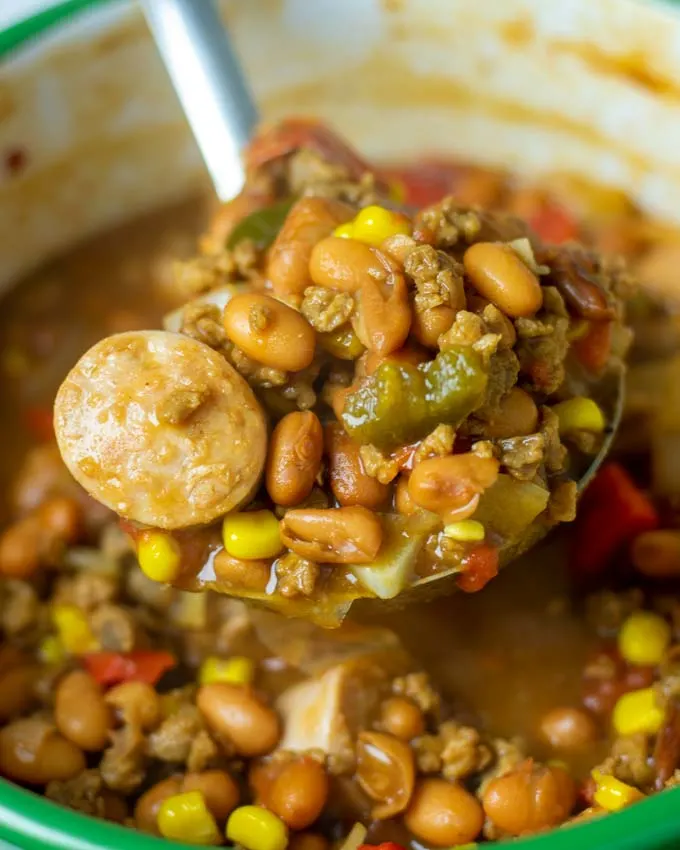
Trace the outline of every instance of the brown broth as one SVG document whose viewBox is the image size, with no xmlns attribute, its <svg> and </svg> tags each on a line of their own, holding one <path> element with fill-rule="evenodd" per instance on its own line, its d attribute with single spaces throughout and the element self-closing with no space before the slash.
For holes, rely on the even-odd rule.
<svg viewBox="0 0 680 850">
<path fill-rule="evenodd" d="M 581 669 L 587 642 L 586 627 L 570 603 L 565 567 L 558 543 L 552 543 L 499 577 L 480 594 L 458 594 L 384 615 L 380 623 L 394 629 L 414 656 L 423 663 L 460 715 L 494 735 L 524 737 L 535 753 L 542 754 L 535 732 L 541 713 L 557 705 L 579 705 Z M 60 381 L 82 352 L 101 337 L 117 331 L 159 326 L 161 316 L 171 305 L 166 287 L 169 256 L 189 253 L 205 216 L 205 202 L 194 200 L 142 218 L 89 241 L 32 276 L 5 297 L 0 322 L 0 380 L 4 410 L 0 422 L 0 474 L 7 490 L 27 448 L 36 440 L 26 425 L 27 409 L 49 410 Z M 581 774 L 598 759 L 592 749 L 573 765 Z M 6 513 L 5 495 L 0 507 Z"/>
</svg>

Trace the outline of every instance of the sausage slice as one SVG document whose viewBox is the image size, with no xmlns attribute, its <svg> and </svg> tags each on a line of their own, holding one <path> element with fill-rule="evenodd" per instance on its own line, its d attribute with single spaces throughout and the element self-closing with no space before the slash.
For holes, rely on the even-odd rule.
<svg viewBox="0 0 680 850">
<path fill-rule="evenodd" d="M 109 336 L 92 347 L 78 362 L 60 387 L 55 403 L 54 422 L 60 453 L 73 476 L 93 497 L 127 519 L 167 530 L 211 522 L 251 498 L 259 483 L 266 458 L 267 432 L 265 414 L 245 380 L 213 349 L 184 335 L 161 331 L 137 331 Z"/>
</svg>

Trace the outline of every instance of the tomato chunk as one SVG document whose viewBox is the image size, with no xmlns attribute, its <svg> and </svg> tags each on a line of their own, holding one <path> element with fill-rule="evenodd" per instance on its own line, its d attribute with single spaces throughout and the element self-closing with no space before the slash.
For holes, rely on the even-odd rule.
<svg viewBox="0 0 680 850">
<path fill-rule="evenodd" d="M 163 651 L 139 650 L 127 653 L 105 652 L 98 652 L 85 655 L 82 660 L 84 665 L 88 671 L 99 684 L 105 687 L 124 682 L 139 681 L 155 685 L 166 671 L 176 666 L 177 660 L 171 653 Z"/>
<path fill-rule="evenodd" d="M 487 544 L 481 544 L 470 551 L 463 560 L 465 569 L 457 578 L 457 586 L 465 592 L 472 593 L 480 590 L 493 578 L 499 573 L 499 554 L 497 549 Z"/>
<path fill-rule="evenodd" d="M 660 522 L 657 510 L 652 502 L 636 485 L 622 466 L 617 463 L 607 463 L 599 472 L 588 488 L 582 499 L 572 538 L 571 566 L 574 574 L 581 578 L 594 577 L 603 573 L 615 555 L 638 534 L 657 528 Z"/>
</svg>

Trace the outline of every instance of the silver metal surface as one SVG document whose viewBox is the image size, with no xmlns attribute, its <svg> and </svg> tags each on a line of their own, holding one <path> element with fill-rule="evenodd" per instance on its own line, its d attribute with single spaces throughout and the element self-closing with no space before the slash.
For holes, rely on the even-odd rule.
<svg viewBox="0 0 680 850">
<path fill-rule="evenodd" d="M 251 137 L 258 118 L 257 111 L 225 28 L 212 0 L 142 0 L 142 6 L 157 45 L 207 166 L 220 200 L 229 200 L 240 191 L 245 180 L 241 154 Z"/>
</svg>

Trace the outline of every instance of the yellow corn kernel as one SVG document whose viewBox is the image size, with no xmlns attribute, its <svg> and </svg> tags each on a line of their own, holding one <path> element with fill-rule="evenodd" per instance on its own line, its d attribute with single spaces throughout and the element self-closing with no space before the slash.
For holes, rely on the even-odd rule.
<svg viewBox="0 0 680 850">
<path fill-rule="evenodd" d="M 333 232 L 333 236 L 341 238 L 353 238 L 354 234 L 354 225 L 352 221 L 351 221 L 337 227 Z"/>
<path fill-rule="evenodd" d="M 220 834 L 215 819 L 207 807 L 205 800 L 201 792 L 197 791 L 191 791 L 169 797 L 162 803 L 158 811 L 157 820 L 158 829 L 165 838 L 189 844 L 212 845 L 220 843 Z"/>
<path fill-rule="evenodd" d="M 633 735 L 637 733 L 655 734 L 661 727 L 664 714 L 658 704 L 654 688 L 650 687 L 625 693 L 616 702 L 612 716 L 612 721 L 614 728 L 619 735 L 626 736 Z"/>
<path fill-rule="evenodd" d="M 168 534 L 161 532 L 149 532 L 141 535 L 137 547 L 137 556 L 140 567 L 146 576 L 154 581 L 165 583 L 173 582 L 180 572 L 181 560 L 181 552 L 178 543 Z"/>
<path fill-rule="evenodd" d="M 248 684 L 254 679 L 254 662 L 249 658 L 242 656 L 236 656 L 226 659 L 215 656 L 208 656 L 200 666 L 198 678 L 201 685 L 223 682 L 235 684 Z"/>
<path fill-rule="evenodd" d="M 485 530 L 483 524 L 475 520 L 467 519 L 445 525 L 444 532 L 445 536 L 459 542 L 479 542 L 484 540 L 485 536 Z"/>
<path fill-rule="evenodd" d="M 557 414 L 559 422 L 559 431 L 561 435 L 567 434 L 576 431 L 587 431 L 600 434 L 606 427 L 606 421 L 604 415 L 598 405 L 591 399 L 584 397 L 576 397 L 554 405 L 552 409 Z"/>
<path fill-rule="evenodd" d="M 597 785 L 593 800 L 602 808 L 610 812 L 619 811 L 634 802 L 645 797 L 638 789 L 625 783 L 610 775 L 606 775 L 597 770 L 593 770 L 591 774 Z"/>
<path fill-rule="evenodd" d="M 57 635 L 47 635 L 40 643 L 38 650 L 38 654 L 41 661 L 47 664 L 59 664 L 65 660 L 66 656 L 66 651 L 60 639 Z"/>
<path fill-rule="evenodd" d="M 371 245 L 379 245 L 387 238 L 399 234 L 410 234 L 411 228 L 409 223 L 405 216 L 376 205 L 371 205 L 361 210 L 356 216 L 353 223 L 353 238 Z"/>
<path fill-rule="evenodd" d="M 226 829 L 226 835 L 227 839 L 249 850 L 285 850 L 288 843 L 287 827 L 278 817 L 268 810 L 258 806 L 246 805 L 235 809 L 228 818 Z"/>
<path fill-rule="evenodd" d="M 87 618 L 83 611 L 74 605 L 66 604 L 53 605 L 52 612 L 52 619 L 57 631 L 59 640 L 65 652 L 74 655 L 85 654 L 99 649 L 98 643 L 91 629 Z"/>
<path fill-rule="evenodd" d="M 224 518 L 222 532 L 224 548 L 231 556 L 244 560 L 254 560 L 272 558 L 282 552 L 283 546 L 280 536 L 279 523 L 276 517 L 271 511 L 265 510 L 229 514 Z"/>
<path fill-rule="evenodd" d="M 635 665 L 658 665 L 662 660 L 671 640 L 671 628 L 667 621 L 661 616 L 649 611 L 637 611 L 628 617 L 621 627 L 618 638 L 619 649 L 623 658 L 629 663 Z"/>
</svg>

